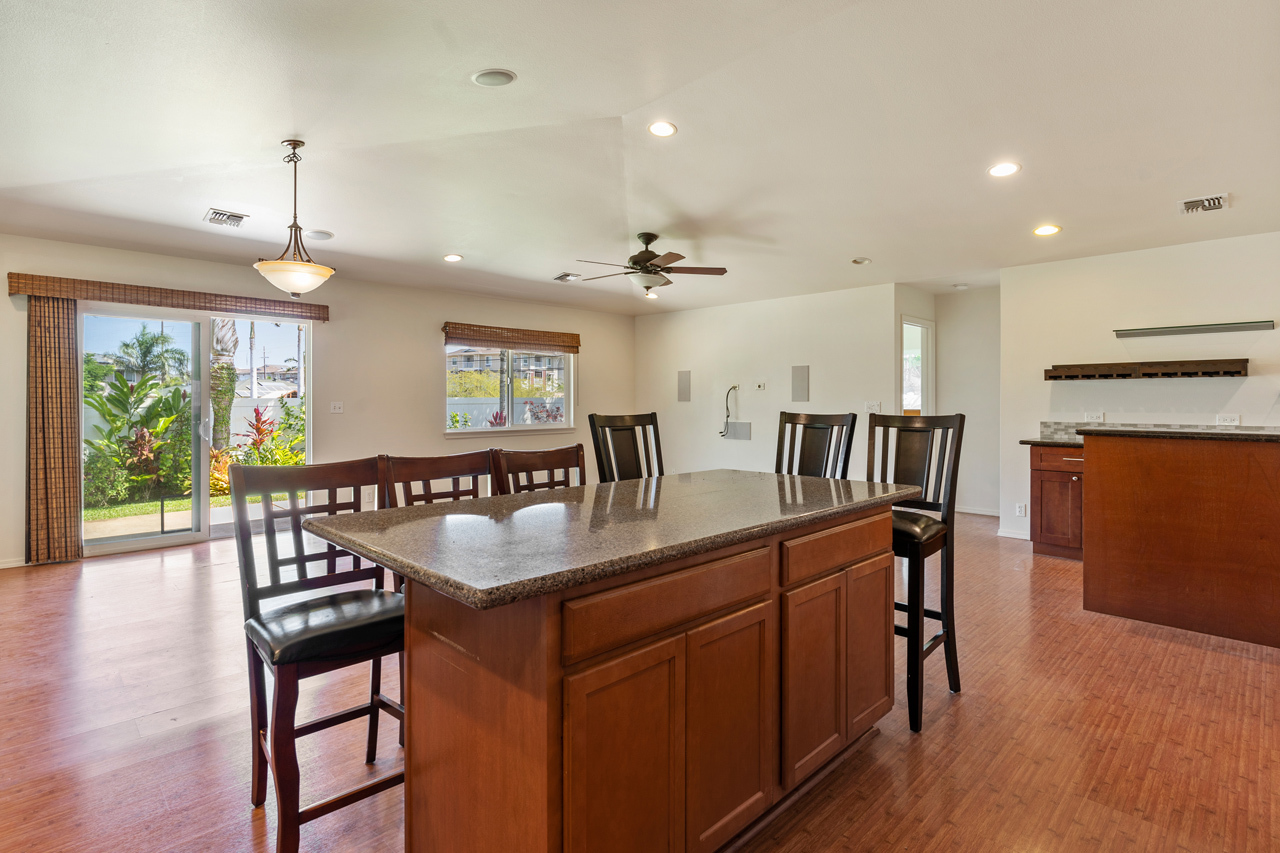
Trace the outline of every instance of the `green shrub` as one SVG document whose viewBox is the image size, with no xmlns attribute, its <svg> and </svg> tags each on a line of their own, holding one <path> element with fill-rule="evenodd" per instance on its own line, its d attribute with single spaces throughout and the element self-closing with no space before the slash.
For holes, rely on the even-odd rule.
<svg viewBox="0 0 1280 853">
<path fill-rule="evenodd" d="M 130 488 L 130 478 L 114 459 L 97 449 L 90 449 L 83 462 L 84 496 L 85 505 L 92 507 L 105 507 L 120 503 L 127 498 Z"/>
</svg>

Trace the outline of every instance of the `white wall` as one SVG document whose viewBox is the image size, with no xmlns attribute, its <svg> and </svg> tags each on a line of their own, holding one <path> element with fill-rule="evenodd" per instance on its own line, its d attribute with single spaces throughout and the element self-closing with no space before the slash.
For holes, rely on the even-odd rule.
<svg viewBox="0 0 1280 853">
<path fill-rule="evenodd" d="M 507 447 L 530 448 L 583 443 L 591 457 L 586 415 L 591 411 L 628 412 L 634 409 L 634 325 L 631 317 L 472 296 L 456 292 L 356 282 L 337 276 L 306 299 L 331 306 L 331 322 L 315 325 L 312 355 L 312 450 L 315 461 L 331 461 L 380 453 L 434 455 L 480 449 L 498 442 Z M 440 327 L 446 320 L 581 333 L 582 351 L 578 361 L 577 427 L 570 433 L 444 438 L 445 363 Z M 246 263 L 233 265 L 97 247 L 0 235 L 0 270 L 274 298 L 282 296 Z M 22 563 L 25 532 L 25 472 L 26 297 L 10 297 L 0 309 L 0 388 L 9 404 L 0 408 L 0 470 L 10 487 L 0 493 L 0 566 Z M 330 401 L 343 401 L 344 414 L 328 414 Z M 594 463 L 587 462 L 593 480 Z"/>
<path fill-rule="evenodd" d="M 1000 425 L 1001 533 L 1028 536 L 1029 519 L 1015 517 L 1015 505 L 1029 500 L 1028 448 L 1017 445 L 1020 439 L 1037 437 L 1041 420 L 1083 420 L 1085 412 L 1104 412 L 1108 422 L 1210 424 L 1219 413 L 1240 414 L 1244 425 L 1280 425 L 1276 404 L 1280 391 L 1280 331 L 1127 339 L 1116 339 L 1114 329 L 1255 320 L 1280 319 L 1280 231 L 1148 250 L 1005 269 L 1001 271 L 1001 421 Z M 1045 382 L 1042 371 L 1053 364 L 1248 356 L 1249 378 L 1162 379 L 1065 382 Z"/>
<path fill-rule="evenodd" d="M 937 342 L 937 410 L 939 414 L 965 413 L 966 419 L 957 490 L 957 508 L 964 511 L 995 515 L 999 514 L 1000 420 L 1000 289 L 995 286 L 935 296 L 934 308 Z"/>
<path fill-rule="evenodd" d="M 895 284 L 855 289 L 636 318 L 636 411 L 657 411 L 661 425 L 665 468 L 668 473 L 724 468 L 772 471 L 776 459 L 778 413 L 785 410 L 818 413 L 857 412 L 858 417 L 850 475 L 858 479 L 865 475 L 866 401 L 879 401 L 886 412 L 893 411 L 896 377 L 900 370 L 895 343 Z M 731 402 L 734 420 L 752 422 L 752 441 L 721 439 L 726 389 L 735 383 L 742 387 Z M 810 365 L 810 403 L 791 403 L 791 366 Z M 691 370 L 693 402 L 677 403 L 677 371 Z M 759 381 L 766 382 L 766 391 L 754 390 Z"/>
</svg>

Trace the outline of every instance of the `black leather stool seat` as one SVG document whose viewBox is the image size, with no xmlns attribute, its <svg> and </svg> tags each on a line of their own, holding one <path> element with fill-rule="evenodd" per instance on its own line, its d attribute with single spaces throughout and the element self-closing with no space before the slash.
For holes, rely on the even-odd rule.
<svg viewBox="0 0 1280 853">
<path fill-rule="evenodd" d="M 924 543 L 946 532 L 948 527 L 939 520 L 928 515 L 894 509 L 892 513 L 892 525 L 895 544 L 899 542 L 909 542 Z"/>
<path fill-rule="evenodd" d="M 402 641 L 405 607 L 403 594 L 379 589 L 367 589 L 340 592 L 315 598 L 267 611 L 245 623 L 245 630 L 250 640 L 272 665 L 289 664 L 347 658 Z"/>
</svg>

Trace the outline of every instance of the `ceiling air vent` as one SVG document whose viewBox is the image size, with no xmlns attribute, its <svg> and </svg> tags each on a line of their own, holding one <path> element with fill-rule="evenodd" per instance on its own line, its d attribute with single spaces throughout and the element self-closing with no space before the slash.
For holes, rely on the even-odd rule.
<svg viewBox="0 0 1280 853">
<path fill-rule="evenodd" d="M 226 226 L 238 228 L 244 220 L 248 218 L 248 215 L 210 208 L 203 219 L 210 224 L 221 226 Z"/>
<path fill-rule="evenodd" d="M 1226 209 L 1229 205 L 1229 194 L 1221 194 L 1185 200 L 1181 202 L 1181 209 L 1184 214 L 1206 211 L 1214 211 Z"/>
<path fill-rule="evenodd" d="M 580 274 L 568 272 L 564 272 L 559 275 L 555 276 L 553 280 L 564 283 L 575 281 L 581 278 Z"/>
</svg>

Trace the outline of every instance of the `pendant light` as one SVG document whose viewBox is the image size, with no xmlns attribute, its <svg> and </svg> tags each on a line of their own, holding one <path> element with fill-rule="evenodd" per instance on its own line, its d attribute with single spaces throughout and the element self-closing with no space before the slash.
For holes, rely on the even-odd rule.
<svg viewBox="0 0 1280 853">
<path fill-rule="evenodd" d="M 336 271 L 332 268 L 314 263 L 307 252 L 302 240 L 302 229 L 297 220 L 297 163 L 302 159 L 296 151 L 306 143 L 299 140 L 286 140 L 281 143 L 292 150 L 283 158 L 284 162 L 293 164 L 293 222 L 289 227 L 290 235 L 289 242 L 279 258 L 272 260 L 261 260 L 253 266 L 273 285 L 296 299 L 320 286 Z"/>
</svg>

